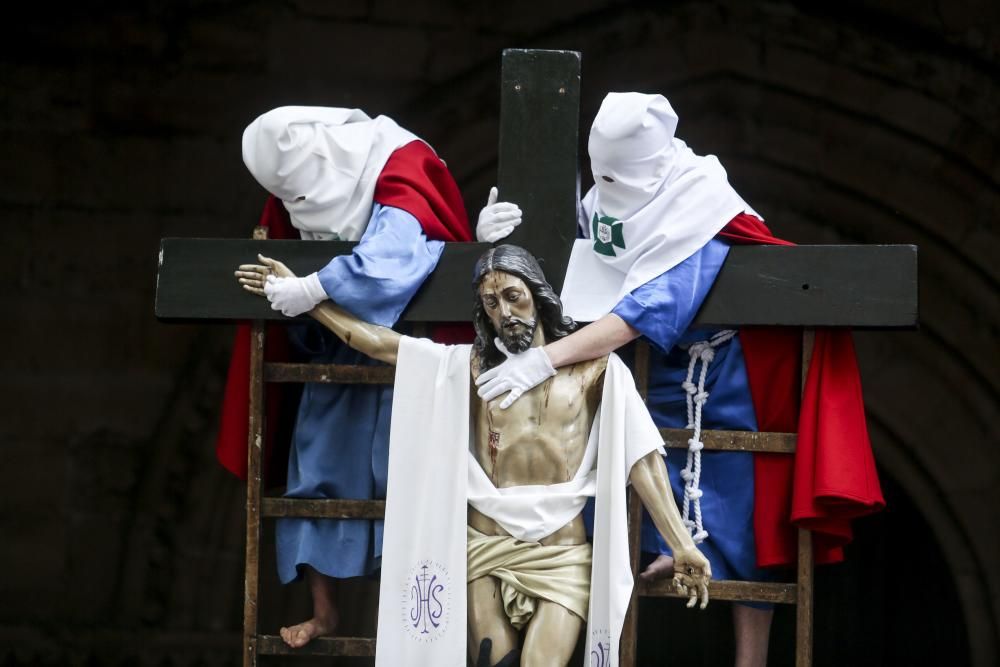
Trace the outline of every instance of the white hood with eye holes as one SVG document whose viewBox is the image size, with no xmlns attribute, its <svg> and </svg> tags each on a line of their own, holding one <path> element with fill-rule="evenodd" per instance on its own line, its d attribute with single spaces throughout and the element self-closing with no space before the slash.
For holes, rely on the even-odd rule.
<svg viewBox="0 0 1000 667">
<path fill-rule="evenodd" d="M 242 139 L 243 159 L 250 172 L 263 187 L 281 200 L 289 213 L 292 225 L 299 230 L 303 239 L 358 241 L 363 234 L 370 219 L 376 182 L 392 151 L 419 138 L 383 115 L 374 119 L 357 109 L 298 106 L 287 106 L 274 109 L 258 117 L 244 131 Z"/>
<path fill-rule="evenodd" d="M 744 212 L 757 215 L 729 184 L 726 172 L 715 156 L 696 156 L 684 142 L 674 136 L 678 117 L 664 96 L 635 93 L 611 93 L 606 96 L 592 126 L 588 145 L 595 185 L 582 200 L 580 225 L 586 238 L 575 243 L 562 295 L 565 313 L 581 321 L 592 321 L 608 313 L 626 294 L 687 259 L 708 242 L 735 216 Z"/>
</svg>

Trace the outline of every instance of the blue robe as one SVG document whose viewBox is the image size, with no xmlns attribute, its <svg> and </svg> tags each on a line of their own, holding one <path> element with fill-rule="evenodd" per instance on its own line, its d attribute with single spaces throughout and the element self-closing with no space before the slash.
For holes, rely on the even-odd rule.
<svg viewBox="0 0 1000 667">
<path fill-rule="evenodd" d="M 392 387 L 383 385 L 344 385 L 308 382 L 303 388 L 289 459 L 286 497 L 307 498 L 368 499 L 385 497 Z M 415 293 L 437 265 L 445 243 L 427 239 L 417 219 L 401 209 L 376 204 L 365 233 L 351 255 L 336 257 L 317 274 L 330 299 L 362 320 L 389 327 L 393 326 Z M 276 533 L 279 579 L 286 584 L 299 577 L 306 563 L 325 575 L 341 578 L 369 574 L 380 566 L 382 542 L 382 520 L 282 519 L 277 522 Z M 380 363 L 348 347 L 317 322 L 288 327 L 292 344 L 314 363 L 376 365 Z"/>
<path fill-rule="evenodd" d="M 636 329 L 651 343 L 648 406 L 655 423 L 660 427 L 687 428 L 686 393 L 681 385 L 686 379 L 690 359 L 687 348 L 692 343 L 709 339 L 719 329 L 689 328 L 727 257 L 729 245 L 716 238 L 683 262 L 626 295 L 612 311 Z M 703 523 L 710 536 L 698 546 L 711 563 L 713 579 L 767 580 L 769 575 L 756 567 L 753 525 L 754 476 L 752 454 L 741 452 L 703 452 L 700 482 Z M 702 428 L 757 431 L 757 427 L 741 345 L 737 336 L 719 347 L 709 367 L 705 388 L 710 395 L 702 414 Z M 665 459 L 671 484 L 678 507 L 682 506 L 684 484 L 679 472 L 686 466 L 687 450 L 670 448 Z M 642 550 L 654 554 L 671 553 L 645 511 L 640 542 Z M 701 364 L 696 367 L 695 383 Z"/>
</svg>

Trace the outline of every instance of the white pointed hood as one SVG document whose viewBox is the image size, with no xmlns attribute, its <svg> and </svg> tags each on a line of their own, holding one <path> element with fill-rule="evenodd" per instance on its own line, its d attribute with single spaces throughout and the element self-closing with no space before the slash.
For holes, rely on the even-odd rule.
<svg viewBox="0 0 1000 667">
<path fill-rule="evenodd" d="M 697 156 L 684 142 L 674 136 L 679 118 L 664 96 L 635 93 L 609 93 L 604 100 L 591 128 L 589 150 L 595 184 L 583 199 L 581 209 L 583 232 L 588 239 L 575 242 L 562 295 L 565 313 L 581 321 L 592 321 L 608 313 L 626 294 L 687 259 L 708 242 L 734 217 L 744 211 L 756 215 L 728 183 L 726 172 L 714 156 Z"/>
<path fill-rule="evenodd" d="M 299 230 L 303 239 L 332 239 L 356 241 L 361 238 L 371 215 L 373 194 L 378 176 L 392 152 L 418 138 L 387 117 L 381 116 L 372 119 L 359 109 L 293 106 L 275 108 L 258 117 L 244 131 L 242 141 L 243 159 L 250 172 L 263 187 L 282 201 L 289 212 L 292 225 Z"/>
</svg>

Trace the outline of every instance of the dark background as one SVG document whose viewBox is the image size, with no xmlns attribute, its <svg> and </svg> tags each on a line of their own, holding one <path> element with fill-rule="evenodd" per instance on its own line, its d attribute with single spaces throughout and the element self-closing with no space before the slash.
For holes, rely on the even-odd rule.
<svg viewBox="0 0 1000 667">
<path fill-rule="evenodd" d="M 608 90 L 663 92 L 680 114 L 679 134 L 698 152 L 718 154 L 735 186 L 780 236 L 811 243 L 914 243 L 920 246 L 921 331 L 857 334 L 871 432 L 890 507 L 883 515 L 861 522 L 847 564 L 819 571 L 815 659 L 818 665 L 997 664 L 998 657 L 1000 454 L 996 429 L 998 400 L 997 215 L 1000 203 L 1000 4 L 984 1 L 776 2 L 451 2 L 370 0 L 257 2 L 198 2 L 92 2 L 61 8 L 36 2 L 5 9 L 0 69 L 0 198 L 6 239 L 0 264 L 4 302 L 0 468 L 0 665 L 237 665 L 242 604 L 242 486 L 215 464 L 212 445 L 231 328 L 163 325 L 152 316 L 158 241 L 164 236 L 247 237 L 265 196 L 243 167 L 238 143 L 244 125 L 268 108 L 285 104 L 353 106 L 388 115 L 430 142 L 451 167 L 474 217 L 495 180 L 500 52 L 503 47 L 566 48 L 583 53 L 582 136 Z M 644 603 L 640 656 L 645 664 L 715 665 L 730 662 L 731 640 L 725 604 L 699 615 L 681 611 L 676 600 Z M 306 617 L 304 590 L 280 590 L 266 561 L 262 629 Z M 773 664 L 791 664 L 792 614 L 781 609 L 772 642 Z M 360 632 L 375 612 L 359 595 L 343 602 Z"/>
</svg>

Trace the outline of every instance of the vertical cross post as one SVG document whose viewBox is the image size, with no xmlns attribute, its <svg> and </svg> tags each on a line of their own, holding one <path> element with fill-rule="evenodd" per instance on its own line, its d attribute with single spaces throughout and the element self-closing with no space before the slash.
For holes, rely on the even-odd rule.
<svg viewBox="0 0 1000 667">
<path fill-rule="evenodd" d="M 504 242 L 523 246 L 537 256 L 546 276 L 557 292 L 561 291 L 563 280 L 576 232 L 576 214 L 578 198 L 578 136 L 580 81 L 580 56 L 579 52 L 508 49 L 503 52 L 498 163 L 498 186 L 501 200 L 516 203 L 523 211 L 523 222 Z"/>
<path fill-rule="evenodd" d="M 812 663 L 813 596 L 814 564 L 812 531 L 799 527 L 797 533 L 798 545 L 797 549 L 796 612 L 796 667 L 811 667 Z M 804 328 L 802 339 L 801 368 L 801 390 L 804 394 L 807 377 L 812 357 L 816 331 L 810 328 Z"/>
<path fill-rule="evenodd" d="M 262 459 L 264 436 L 264 390 L 263 363 L 266 322 L 254 319 L 251 326 L 249 408 L 247 493 L 246 502 L 246 533 L 243 644 L 244 650 L 243 667 L 257 667 L 257 648 L 259 581 L 260 521 L 262 478 Z M 267 228 L 255 227 L 253 234 L 254 240 L 266 240 Z"/>
</svg>

